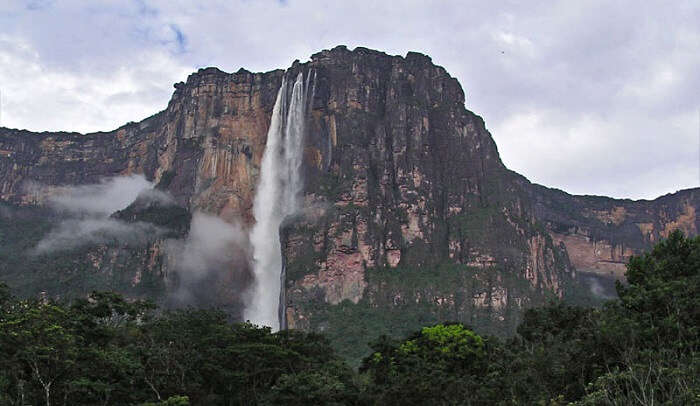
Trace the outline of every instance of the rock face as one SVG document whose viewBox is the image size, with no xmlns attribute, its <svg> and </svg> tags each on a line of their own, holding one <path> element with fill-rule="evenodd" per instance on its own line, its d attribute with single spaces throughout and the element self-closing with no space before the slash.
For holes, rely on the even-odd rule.
<svg viewBox="0 0 700 406">
<path fill-rule="evenodd" d="M 243 70 L 230 75 L 212 67 L 190 75 L 186 83 L 175 84 L 176 90 L 166 110 L 138 123 L 130 123 L 112 132 L 81 135 L 76 133 L 32 133 L 25 131 L 0 129 L 0 199 L 14 203 L 39 204 L 47 197 L 36 193 L 32 185 L 69 185 L 95 183 L 102 177 L 141 173 L 173 195 L 179 204 L 192 210 L 202 210 L 228 218 L 240 218 L 248 224 L 252 221 L 250 209 L 272 107 L 284 71 L 255 74 Z"/>
<path fill-rule="evenodd" d="M 313 55 L 309 64 L 319 75 L 307 143 L 306 198 L 312 214 L 292 222 L 282 232 L 287 268 L 287 315 L 289 325 L 299 328 L 336 329 L 321 303 L 336 305 L 346 300 L 356 306 L 383 311 L 392 306 L 409 313 L 420 310 L 435 315 L 447 312 L 451 317 L 489 325 L 481 319 L 497 322 L 525 304 L 543 300 L 549 294 L 562 297 L 564 280 L 574 275 L 564 251 L 538 223 L 527 196 L 513 183 L 481 118 L 464 109 L 464 94 L 458 82 L 424 55 L 410 53 L 403 59 L 364 49 L 348 50 L 338 48 Z M 443 286 L 435 280 L 455 279 L 455 285 Z M 404 284 L 419 276 L 423 283 Z"/>
<path fill-rule="evenodd" d="M 624 265 L 630 256 L 636 254 L 668 236 L 671 231 L 678 229 L 689 235 L 697 235 L 699 223 L 696 214 L 696 209 L 700 203 L 700 189 L 690 189 L 667 195 L 652 201 L 619 200 L 595 196 L 572 196 L 558 190 L 548 189 L 538 185 L 531 185 L 529 189 L 529 194 L 534 203 L 537 218 L 544 224 L 555 242 L 565 246 L 572 264 L 579 272 L 588 272 L 611 275 L 620 279 L 625 269 Z M 521 180 L 521 185 L 528 186 L 526 180 Z"/>
<path fill-rule="evenodd" d="M 96 184 L 102 178 L 139 173 L 173 196 L 179 207 L 190 213 L 203 212 L 246 226 L 252 223 L 252 203 L 273 104 L 284 72 L 280 70 L 256 75 L 243 70 L 231 75 L 210 67 L 191 74 L 186 83 L 176 83 L 173 97 L 165 110 L 138 123 L 130 123 L 111 132 L 87 134 L 67 133 L 36 133 L 0 128 L 0 201 L 13 206 L 41 206 L 64 185 Z M 8 251 L 0 268 L 0 278 L 21 287 L 20 291 L 27 294 L 45 290 L 54 295 L 79 294 L 95 289 L 114 289 L 136 296 L 156 296 L 160 300 L 166 291 L 174 291 L 181 280 L 174 274 L 173 257 L 164 238 L 158 238 L 136 246 L 117 243 L 82 248 L 52 255 L 38 256 L 26 253 L 26 261 L 16 261 L 17 252 Z M 235 314 L 240 314 L 240 294 L 243 289 L 231 285 L 246 280 L 228 271 L 220 278 L 208 279 L 213 285 L 208 294 L 216 304 L 226 306 Z M 27 226 L 44 230 L 50 226 L 47 215 L 37 219 L 22 209 Z M 37 232 L 16 244 L 22 248 L 36 243 L 41 235 Z M 178 224 L 176 230 L 184 239 L 188 229 Z M 14 218 L 6 218 L 3 224 L 12 225 Z M 52 273 L 65 276 L 57 279 Z M 169 232 L 167 238 L 175 237 Z"/>
<path fill-rule="evenodd" d="M 441 319 L 462 320 L 497 334 L 512 332 L 523 307 L 568 294 L 581 272 L 621 277 L 626 259 L 678 228 L 692 235 L 698 234 L 699 189 L 686 190 L 651 201 L 632 201 L 589 196 L 574 196 L 529 182 L 503 166 L 495 144 L 480 117 L 464 108 L 465 95 L 458 81 L 424 55 L 411 52 L 404 58 L 362 48 L 339 47 L 312 55 L 310 62 L 293 64 L 286 75 L 315 72 L 315 90 L 308 119 L 304 153 L 305 211 L 287 222 L 280 233 L 287 274 L 285 313 L 289 327 L 329 331 L 332 336 L 364 339 L 382 329 L 405 328 Z M 254 222 L 251 209 L 272 110 L 284 70 L 253 74 L 242 70 L 231 75 L 209 67 L 180 82 L 167 109 L 141 122 L 131 123 L 107 134 L 35 133 L 0 128 L 0 200 L 21 206 L 42 205 L 54 186 L 97 182 L 101 177 L 141 173 L 167 191 L 190 213 L 200 211 L 249 226 Z M 126 272 L 135 287 L 146 272 L 167 279 L 168 269 L 158 240 L 135 253 L 124 247 L 94 248 L 92 253 L 95 272 Z M 123 269 L 104 259 L 119 253 L 137 258 L 138 269 Z"/>
</svg>

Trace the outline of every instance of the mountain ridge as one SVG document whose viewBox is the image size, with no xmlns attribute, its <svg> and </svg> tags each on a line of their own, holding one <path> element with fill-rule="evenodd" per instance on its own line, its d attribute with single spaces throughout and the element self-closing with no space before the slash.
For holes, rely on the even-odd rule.
<svg viewBox="0 0 700 406">
<path fill-rule="evenodd" d="M 86 136 L 107 135 L 154 119 L 167 111 L 167 107 L 138 121 L 130 121 L 111 130 L 102 130 L 86 132 L 80 132 L 65 130 L 53 131 L 49 130 L 37 131 L 0 126 L 0 132 L 16 136 L 36 135 L 51 136 Z M 320 51 L 311 55 L 308 61 L 302 62 L 298 59 L 293 62 L 290 69 L 295 66 L 313 63 L 315 59 L 321 59 L 330 53 L 339 51 L 353 53 L 365 54 L 382 57 L 395 58 L 406 60 L 410 57 L 416 59 L 423 60 L 442 70 L 449 76 L 444 67 L 434 64 L 430 56 L 417 51 L 408 51 L 406 56 L 394 55 L 381 51 L 361 46 L 350 49 L 345 45 L 338 45 L 332 48 Z M 192 85 L 203 76 L 210 75 L 225 77 L 233 77 L 237 75 L 276 75 L 288 71 L 280 68 L 264 71 L 253 72 L 243 67 L 234 72 L 229 72 L 215 66 L 200 67 L 183 81 L 177 82 L 172 85 L 176 90 L 169 99 L 168 106 L 172 102 L 178 90 L 183 86 Z M 512 171 L 534 185 L 540 186 L 555 191 L 561 191 L 571 196 L 586 197 L 603 197 L 616 200 L 637 202 L 642 201 L 654 201 L 662 197 L 679 193 L 690 190 L 695 190 L 699 188 L 686 188 L 660 195 L 654 198 L 641 198 L 613 197 L 595 194 L 571 194 L 564 189 L 533 182 L 525 175 Z M 484 121 L 483 117 L 468 109 L 465 104 L 465 109 Z M 449 77 L 455 79 L 459 85 L 458 79 L 451 76 Z M 466 103 L 465 97 L 462 102 Z"/>
<path fill-rule="evenodd" d="M 366 343 L 371 335 L 386 331 L 396 335 L 431 321 L 453 319 L 477 326 L 487 333 L 512 334 L 524 308 L 581 293 L 581 277 L 588 274 L 608 280 L 622 277 L 625 261 L 678 228 L 693 236 L 699 232 L 696 211 L 700 204 L 700 189 L 689 189 L 650 200 L 633 200 L 571 194 L 529 182 L 527 178 L 505 167 L 483 118 L 465 108 L 465 93 L 458 81 L 424 54 L 408 53 L 405 58 L 363 48 L 339 47 L 313 54 L 308 62 L 294 62 L 289 69 L 254 74 L 240 68 L 235 74 L 204 67 L 177 84 L 167 108 L 137 123 L 129 123 L 107 133 L 38 133 L 0 129 L 0 201 L 25 207 L 44 206 L 58 186 L 98 183 L 104 177 L 140 174 L 174 199 L 175 203 L 190 214 L 200 212 L 249 227 L 253 224 L 252 206 L 272 111 L 283 76 L 314 72 L 317 78 L 307 120 L 303 165 L 305 213 L 286 222 L 280 233 L 286 271 L 284 311 L 289 327 L 328 332 L 339 346 L 352 347 L 348 340 Z M 181 286 L 183 271 L 168 252 L 168 241 L 156 238 L 137 248 L 118 243 L 87 247 L 85 252 L 72 252 L 73 261 L 49 273 L 72 276 L 49 290 L 54 295 L 83 294 L 88 288 L 75 281 L 97 277 L 97 283 L 134 296 L 162 297 Z M 208 300 L 229 309 L 233 318 L 240 318 L 241 296 L 250 280 L 249 269 L 238 262 L 227 267 L 218 262 L 202 283 Z M 0 279 L 23 280 L 18 271 L 0 267 Z M 52 277 L 48 275 L 24 293 L 40 290 Z M 152 292 L 142 286 L 145 279 L 155 287 Z M 33 275 L 41 274 L 41 264 L 34 264 Z M 183 227 L 183 240 L 190 229 Z"/>
</svg>

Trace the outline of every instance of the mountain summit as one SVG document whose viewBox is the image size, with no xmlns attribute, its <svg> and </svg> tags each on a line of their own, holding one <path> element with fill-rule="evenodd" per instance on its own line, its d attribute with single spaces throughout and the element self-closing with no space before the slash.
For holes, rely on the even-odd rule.
<svg viewBox="0 0 700 406">
<path fill-rule="evenodd" d="M 551 297 L 576 297 L 591 287 L 593 294 L 605 296 L 605 284 L 622 276 L 627 259 L 677 229 L 696 236 L 699 227 L 696 211 L 700 205 L 700 189 L 688 189 L 647 202 L 592 196 L 576 196 L 534 184 L 504 166 L 482 118 L 466 109 L 464 92 L 457 80 L 423 54 L 410 52 L 403 58 L 368 49 L 339 47 L 313 54 L 307 63 L 294 62 L 286 71 L 225 73 L 215 68 L 200 69 L 178 85 L 166 109 L 140 122 L 127 124 L 113 131 L 87 134 L 30 132 L 0 128 L 0 229 L 7 243 L 1 253 L 0 277 L 26 294 L 73 295 L 107 288 L 167 302 L 225 306 L 234 318 L 242 318 L 258 276 L 249 234 L 256 223 L 255 202 L 274 112 L 293 105 L 292 83 L 301 76 L 305 92 L 299 171 L 300 188 L 297 209 L 280 219 L 279 242 L 281 254 L 280 323 L 291 328 L 326 331 L 350 357 L 364 351 L 356 346 L 383 332 L 400 334 L 437 320 L 463 321 L 487 333 L 512 334 L 523 308 L 543 303 Z M 145 204 L 142 197 L 108 218 L 119 225 L 152 224 L 156 230 L 135 241 L 112 235 L 69 249 L 37 254 L 31 247 L 61 226 L 53 215 L 55 197 L 77 185 L 96 185 L 108 177 L 140 175 L 166 198 Z M 216 241 L 225 241 L 220 252 L 207 253 Z M 224 232 L 212 225 L 218 221 L 237 230 Z M 192 258 L 203 259 L 191 267 Z M 284 80 L 290 85 L 280 92 Z"/>
</svg>

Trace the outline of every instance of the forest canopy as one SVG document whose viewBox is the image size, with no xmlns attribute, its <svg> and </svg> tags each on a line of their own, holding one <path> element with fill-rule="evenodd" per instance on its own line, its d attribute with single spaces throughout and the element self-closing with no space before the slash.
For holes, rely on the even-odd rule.
<svg viewBox="0 0 700 406">
<path fill-rule="evenodd" d="M 131 301 L 113 292 L 94 292 L 89 297 L 65 302 L 42 298 L 22 299 L 13 296 L 7 286 L 0 284 L 0 405 L 139 405 L 348 404 L 479 404 L 602 405 L 700 404 L 700 362 L 698 358 L 700 309 L 700 240 L 675 232 L 649 252 L 629 260 L 626 283 L 616 285 L 619 297 L 598 308 L 582 308 L 556 302 L 527 311 L 515 337 L 505 340 L 479 334 L 463 324 L 445 322 L 423 328 L 398 341 L 384 335 L 372 344 L 358 371 L 335 353 L 324 335 L 291 330 L 276 332 L 246 323 L 230 323 L 224 313 L 216 310 L 159 310 L 147 301 Z"/>
</svg>

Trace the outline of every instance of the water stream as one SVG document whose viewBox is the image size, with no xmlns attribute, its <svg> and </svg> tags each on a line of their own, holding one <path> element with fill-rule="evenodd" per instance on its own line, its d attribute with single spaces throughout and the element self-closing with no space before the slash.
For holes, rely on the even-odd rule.
<svg viewBox="0 0 700 406">
<path fill-rule="evenodd" d="M 311 71 L 305 77 L 300 71 L 293 84 L 284 77 L 276 98 L 261 165 L 260 179 L 254 201 L 253 211 L 256 221 L 250 236 L 253 253 L 253 270 L 255 279 L 244 315 L 245 319 L 255 324 L 269 326 L 275 331 L 286 327 L 286 321 L 284 305 L 285 300 L 283 287 L 285 279 L 279 231 L 284 219 L 298 213 L 301 207 L 300 198 L 303 186 L 301 171 L 305 126 L 309 100 L 309 85 L 311 81 Z"/>
</svg>

